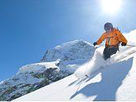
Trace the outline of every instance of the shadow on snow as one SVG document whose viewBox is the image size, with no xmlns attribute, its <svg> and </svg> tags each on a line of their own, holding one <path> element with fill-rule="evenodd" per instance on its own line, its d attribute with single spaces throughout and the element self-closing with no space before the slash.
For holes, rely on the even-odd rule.
<svg viewBox="0 0 136 102">
<path fill-rule="evenodd" d="M 116 100 L 116 93 L 118 89 L 121 85 L 123 80 L 124 80 L 132 66 L 133 60 L 133 58 L 130 59 L 126 61 L 121 62 L 110 65 L 109 67 L 104 69 L 105 70 L 100 70 L 99 74 L 100 72 L 101 74 L 102 80 L 99 82 L 89 84 L 81 89 L 70 97 L 70 99 L 74 98 L 76 95 L 81 94 L 86 95 L 84 96 L 88 97 L 96 95 L 96 99 L 95 97 L 94 101 L 106 100 L 104 101 L 108 100 L 112 100 L 112 101 Z M 69 84 L 71 85 L 75 83 L 74 81 L 73 83 Z M 94 78 L 96 76 L 95 74 Z M 92 79 L 91 77 L 90 81 Z"/>
</svg>

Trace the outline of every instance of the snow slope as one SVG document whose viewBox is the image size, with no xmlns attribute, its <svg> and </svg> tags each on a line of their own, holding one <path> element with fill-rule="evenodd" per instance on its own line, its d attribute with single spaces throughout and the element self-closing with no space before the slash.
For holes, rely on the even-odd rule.
<svg viewBox="0 0 136 102">
<path fill-rule="evenodd" d="M 93 76 L 89 78 L 84 80 L 80 80 L 73 74 L 63 79 L 44 87 L 31 93 L 21 97 L 13 101 L 49 101 L 54 100 L 61 101 L 74 100 L 78 101 L 78 100 L 82 101 L 99 100 L 123 100 L 132 101 L 130 100 L 136 101 L 136 96 L 135 91 L 136 93 L 136 86 L 135 88 L 136 82 L 136 47 L 131 47 L 127 46 L 129 47 L 120 47 L 120 51 L 109 60 L 106 63 L 108 63 L 108 64 L 102 67 L 96 67 L 98 66 L 96 65 L 101 66 L 102 63 L 105 63 L 100 59 L 103 48 L 104 47 L 99 48 L 98 52 L 94 55 L 92 59 L 95 59 L 92 64 L 92 60 L 85 64 L 80 67 L 79 68 L 84 75 L 84 72 L 88 72 L 90 69 L 92 70 L 98 69 L 97 73 L 93 74 Z M 131 38 L 129 34 L 125 35 L 128 39 L 130 44 L 134 44 L 135 40 L 134 39 L 136 38 Z M 82 75 L 81 76 L 78 72 L 79 77 L 79 79 Z M 92 65 L 94 69 L 91 68 Z M 129 33 L 132 34 L 132 33 L 133 32 Z"/>
<path fill-rule="evenodd" d="M 100 71 L 93 79 L 90 79 L 86 80 L 83 82 L 78 81 L 77 79 L 78 78 L 73 75 L 70 76 L 52 84 L 38 90 L 29 94 L 19 98 L 16 100 L 14 101 L 39 101 L 55 100 L 59 101 L 64 100 L 87 100 L 85 101 L 90 100 L 136 100 L 136 93 L 135 95 L 136 89 L 135 87 L 136 83 L 136 68 L 135 70 L 136 65 L 134 63 L 136 60 L 136 59 L 131 58 L 129 59 L 112 65 L 105 69 Z M 77 92 L 77 90 L 80 84 L 80 88 Z"/>
</svg>

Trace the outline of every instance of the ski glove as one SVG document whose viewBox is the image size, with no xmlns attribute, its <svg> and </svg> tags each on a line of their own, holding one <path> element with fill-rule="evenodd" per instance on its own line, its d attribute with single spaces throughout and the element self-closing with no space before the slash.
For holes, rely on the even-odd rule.
<svg viewBox="0 0 136 102">
<path fill-rule="evenodd" d="M 97 42 L 94 42 L 93 45 L 96 46 L 97 44 Z"/>
<path fill-rule="evenodd" d="M 122 42 L 121 44 L 122 46 L 126 46 L 126 43 Z"/>
</svg>

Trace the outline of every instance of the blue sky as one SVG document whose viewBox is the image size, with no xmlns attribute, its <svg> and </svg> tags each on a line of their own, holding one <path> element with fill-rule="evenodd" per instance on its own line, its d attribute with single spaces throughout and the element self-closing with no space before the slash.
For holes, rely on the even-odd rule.
<svg viewBox="0 0 136 102">
<path fill-rule="evenodd" d="M 123 4 L 121 8 L 118 13 L 113 16 L 104 13 L 100 5 L 100 0 L 0 0 L 0 80 L 3 80 L 9 78 L 17 72 L 19 68 L 23 65 L 40 61 L 46 50 L 52 48 L 61 43 L 77 39 L 81 39 L 86 40 L 92 43 L 97 40 L 104 30 L 103 31 L 103 26 L 105 22 L 109 21 L 113 23 L 115 27 L 117 27 L 123 32 L 128 32 L 136 28 L 136 13 L 135 8 L 136 0 L 123 0 Z"/>
</svg>

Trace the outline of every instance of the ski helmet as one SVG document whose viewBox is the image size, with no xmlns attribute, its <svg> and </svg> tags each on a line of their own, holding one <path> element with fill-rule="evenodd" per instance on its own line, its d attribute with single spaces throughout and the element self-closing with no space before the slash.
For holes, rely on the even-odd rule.
<svg viewBox="0 0 136 102">
<path fill-rule="evenodd" d="M 113 27 L 112 23 L 106 22 L 108 23 L 105 23 L 104 27 L 105 31 L 108 31 L 113 29 Z"/>
</svg>

